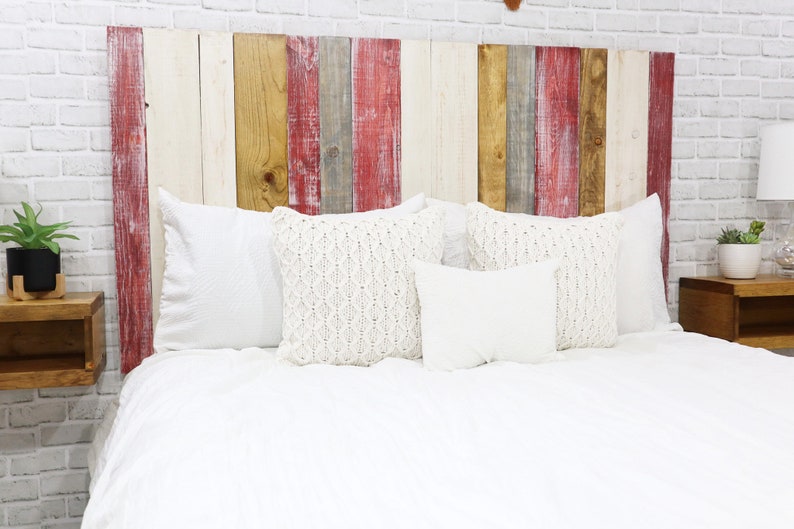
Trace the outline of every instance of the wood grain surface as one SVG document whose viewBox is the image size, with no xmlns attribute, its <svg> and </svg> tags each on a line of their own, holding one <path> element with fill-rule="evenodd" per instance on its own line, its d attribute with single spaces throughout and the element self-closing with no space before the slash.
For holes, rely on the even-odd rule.
<svg viewBox="0 0 794 529">
<path fill-rule="evenodd" d="M 314 215 L 321 213 L 319 79 L 319 39 L 315 37 L 287 36 L 288 154 L 289 206 L 302 213 Z"/>
<path fill-rule="evenodd" d="M 535 194 L 535 140 L 535 50 L 534 46 L 512 45 L 508 47 L 507 70 L 507 104 L 506 117 L 507 125 L 506 148 L 506 211 L 511 212 L 533 214 L 534 210 Z"/>
<path fill-rule="evenodd" d="M 277 206 L 288 206 L 287 103 L 286 48 L 286 37 L 282 35 L 265 35 L 236 33 L 234 38 L 235 114 L 236 142 L 237 195 L 238 207 L 261 211 L 270 211 Z"/>
<path fill-rule="evenodd" d="M 607 49 L 582 49 L 580 66 L 579 131 L 579 215 L 588 216 L 604 213 L 605 195 L 606 117 L 607 69 Z"/>
<path fill-rule="evenodd" d="M 507 46 L 482 44 L 478 49 L 478 200 L 492 208 L 502 211 L 506 210 L 506 157 L 507 135 L 506 110 L 507 90 Z"/>
<path fill-rule="evenodd" d="M 401 45 L 401 165 L 401 192 L 404 200 L 420 193 L 431 196 L 433 179 L 430 174 L 432 165 L 433 143 L 432 123 L 431 52 L 431 41 L 402 40 Z"/>
</svg>

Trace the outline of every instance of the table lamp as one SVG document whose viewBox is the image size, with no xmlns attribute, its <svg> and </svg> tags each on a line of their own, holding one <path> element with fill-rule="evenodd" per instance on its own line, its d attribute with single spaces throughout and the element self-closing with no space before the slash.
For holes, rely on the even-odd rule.
<svg viewBox="0 0 794 529">
<path fill-rule="evenodd" d="M 794 121 L 765 126 L 761 130 L 761 144 L 757 191 L 756 200 L 783 201 L 794 201 Z M 792 219 L 782 234 L 775 242 L 773 257 L 779 267 L 777 273 L 783 277 L 794 278 L 794 219 Z M 791 218 L 790 204 L 786 204 L 789 218 Z"/>
</svg>

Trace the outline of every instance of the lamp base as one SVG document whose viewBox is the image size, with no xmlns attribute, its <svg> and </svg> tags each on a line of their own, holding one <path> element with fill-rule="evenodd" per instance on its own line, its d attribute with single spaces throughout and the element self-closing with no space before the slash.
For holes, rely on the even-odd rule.
<svg viewBox="0 0 794 529">
<path fill-rule="evenodd" d="M 777 276 L 785 278 L 794 279 L 794 268 L 789 268 L 779 267 L 777 271 Z"/>
</svg>

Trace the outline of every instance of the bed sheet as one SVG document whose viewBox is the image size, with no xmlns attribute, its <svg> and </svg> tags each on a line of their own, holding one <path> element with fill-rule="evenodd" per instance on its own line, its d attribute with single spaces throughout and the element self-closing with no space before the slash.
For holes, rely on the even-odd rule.
<svg viewBox="0 0 794 529">
<path fill-rule="evenodd" d="M 452 372 L 428 372 L 417 362 L 389 358 L 369 368 L 324 366 L 293 367 L 281 364 L 270 350 L 183 351 L 154 355 L 128 376 L 120 395 L 119 408 L 98 462 L 83 523 L 84 529 L 140 527 L 331 528 L 632 528 L 792 528 L 794 520 L 794 359 L 696 334 L 667 331 L 622 336 L 615 348 L 566 351 L 566 361 L 537 365 L 498 363 Z"/>
</svg>

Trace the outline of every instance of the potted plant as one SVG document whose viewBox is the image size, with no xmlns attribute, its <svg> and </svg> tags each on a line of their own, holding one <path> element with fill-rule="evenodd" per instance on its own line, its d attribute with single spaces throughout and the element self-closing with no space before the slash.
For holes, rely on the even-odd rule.
<svg viewBox="0 0 794 529">
<path fill-rule="evenodd" d="M 62 232 L 70 226 L 71 222 L 64 222 L 48 225 L 40 224 L 38 218 L 43 209 L 40 205 L 37 213 L 27 202 L 22 202 L 23 212 L 13 211 L 18 221 L 10 225 L 0 225 L 0 242 L 12 242 L 20 246 L 6 249 L 7 265 L 7 282 L 9 290 L 13 290 L 12 276 L 19 275 L 24 276 L 24 288 L 26 292 L 41 292 L 55 289 L 56 274 L 60 273 L 60 245 L 54 240 L 60 238 L 79 239 L 74 235 Z"/>
<path fill-rule="evenodd" d="M 760 243 L 760 235 L 764 230 L 765 222 L 753 220 L 748 231 L 741 231 L 735 228 L 723 228 L 721 234 L 717 237 L 719 266 L 721 274 L 726 278 L 735 279 L 752 279 L 756 277 L 761 264 L 762 250 Z"/>
</svg>

